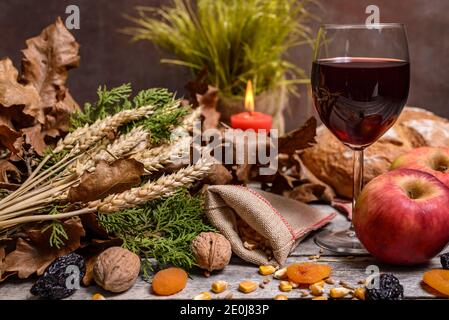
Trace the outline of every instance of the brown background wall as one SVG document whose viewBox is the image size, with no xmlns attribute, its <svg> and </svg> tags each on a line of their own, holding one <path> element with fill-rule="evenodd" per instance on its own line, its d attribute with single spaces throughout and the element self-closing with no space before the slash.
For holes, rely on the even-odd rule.
<svg viewBox="0 0 449 320">
<path fill-rule="evenodd" d="M 100 83 L 112 86 L 131 81 L 136 89 L 154 86 L 165 86 L 184 94 L 183 86 L 190 77 L 189 72 L 181 68 L 159 64 L 160 53 L 149 43 L 131 44 L 126 36 L 120 34 L 116 31 L 129 23 L 121 17 L 125 13 L 132 13 L 132 6 L 170 4 L 169 0 L 4 0 L 0 1 L 0 57 L 11 56 L 18 67 L 20 62 L 20 50 L 24 48 L 24 40 L 35 35 L 44 27 L 54 21 L 55 17 L 59 15 L 65 17 L 65 7 L 71 4 L 79 5 L 81 13 L 81 30 L 72 30 L 81 46 L 81 67 L 70 74 L 69 87 L 79 103 L 95 99 L 95 90 Z M 441 115 L 449 118 L 449 64 L 449 0 L 321 0 L 322 8 L 319 12 L 322 23 L 363 23 L 366 18 L 365 9 L 370 3 L 380 6 L 382 22 L 403 22 L 407 24 L 412 61 L 412 85 L 409 105 L 423 106 Z M 302 99 L 291 101 L 287 126 L 293 128 L 306 118 L 312 111 L 309 100 L 304 94 Z M 311 49 L 304 47 L 290 52 L 290 59 L 309 71 L 310 68 Z M 317 31 L 318 23 L 314 23 L 313 30 Z"/>
</svg>

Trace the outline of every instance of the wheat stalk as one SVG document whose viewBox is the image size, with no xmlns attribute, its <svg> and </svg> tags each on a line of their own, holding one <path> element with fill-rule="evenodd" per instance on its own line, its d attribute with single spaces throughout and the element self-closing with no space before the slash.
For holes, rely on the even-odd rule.
<svg viewBox="0 0 449 320">
<path fill-rule="evenodd" d="M 88 204 L 88 208 L 96 208 L 96 210 L 102 213 L 109 213 L 137 206 L 141 204 L 161 197 L 165 197 L 170 195 L 177 191 L 180 188 L 189 186 L 195 181 L 201 179 L 209 173 L 212 163 L 208 162 L 200 162 L 198 163 L 184 168 L 173 174 L 161 177 L 154 182 L 150 182 L 140 187 L 131 189 L 121 193 L 109 196 L 102 200 L 93 201 Z"/>
<path fill-rule="evenodd" d="M 56 148 L 54 150 L 55 153 L 70 149 L 80 152 L 84 151 L 88 149 L 103 138 L 109 133 L 117 130 L 121 126 L 129 122 L 137 120 L 150 115 L 154 112 L 154 106 L 144 106 L 136 109 L 125 110 L 97 121 L 91 125 L 82 127 L 67 135 L 64 139 L 59 141 Z"/>
<path fill-rule="evenodd" d="M 150 182 L 140 187 L 130 189 L 119 194 L 110 195 L 104 199 L 90 202 L 86 207 L 79 210 L 59 214 L 49 215 L 36 215 L 26 216 L 0 221 L 0 231 L 19 224 L 33 222 L 41 221 L 58 220 L 93 212 L 110 213 L 115 212 L 129 208 L 135 207 L 148 201 L 154 200 L 163 197 L 169 196 L 176 192 L 179 188 L 188 187 L 195 181 L 201 179 L 208 174 L 213 163 L 202 161 L 198 163 L 184 168 L 173 174 L 161 177 L 154 182 Z"/>
<path fill-rule="evenodd" d="M 112 142 L 107 145 L 100 145 L 91 152 L 88 152 L 82 157 L 71 167 L 67 169 L 70 171 L 76 170 L 79 175 L 94 168 L 97 163 L 102 160 L 108 162 L 112 162 L 115 160 L 125 157 L 142 144 L 146 145 L 149 135 L 148 131 L 144 131 L 142 127 L 133 128 L 129 133 L 121 135 Z"/>
</svg>

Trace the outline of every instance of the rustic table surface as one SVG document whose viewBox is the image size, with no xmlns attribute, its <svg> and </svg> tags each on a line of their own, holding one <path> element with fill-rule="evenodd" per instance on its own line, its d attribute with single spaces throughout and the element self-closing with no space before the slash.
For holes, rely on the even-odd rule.
<svg viewBox="0 0 449 320">
<path fill-rule="evenodd" d="M 432 268 L 442 268 L 438 258 L 434 258 L 428 265 L 416 267 L 398 267 L 383 265 L 370 256 L 362 256 L 352 257 L 338 255 L 334 253 L 323 251 L 317 261 L 331 265 L 333 270 L 332 277 L 337 286 L 340 281 L 344 281 L 355 287 L 359 286 L 358 282 L 367 278 L 367 266 L 377 266 L 381 272 L 390 272 L 396 275 L 404 287 L 405 299 L 428 299 L 445 298 L 441 296 L 437 296 L 422 284 L 421 279 L 424 272 Z M 187 287 L 180 293 L 167 298 L 172 299 L 191 299 L 196 295 L 205 291 L 209 291 L 212 283 L 218 280 L 226 280 L 229 284 L 229 289 L 222 294 L 212 294 L 213 299 L 222 299 L 231 292 L 234 299 L 271 299 L 281 293 L 278 288 L 279 282 L 274 280 L 267 284 L 264 289 L 258 288 L 255 292 L 248 294 L 241 293 L 237 290 L 239 282 L 243 280 L 253 280 L 261 283 L 264 277 L 258 274 L 258 268 L 235 257 L 231 262 L 222 272 L 214 273 L 207 278 L 199 272 L 191 274 Z M 90 300 L 94 293 L 101 293 L 108 299 L 168 299 L 151 294 L 150 284 L 139 278 L 135 285 L 127 292 L 120 294 L 111 294 L 94 285 L 80 289 L 68 299 L 85 299 Z M 0 285 L 0 299 L 35 299 L 29 292 L 32 281 L 9 280 Z M 313 241 L 314 233 L 302 242 L 290 256 L 287 263 L 310 261 L 310 257 L 319 254 L 320 249 Z M 341 229 L 347 227 L 348 221 L 344 216 L 339 215 L 326 228 Z M 300 290 L 293 290 L 288 293 L 283 293 L 291 299 L 309 299 L 313 297 L 301 297 Z M 328 206 L 318 205 L 318 209 L 327 211 L 335 210 Z M 332 286 L 326 285 L 327 291 Z"/>
</svg>

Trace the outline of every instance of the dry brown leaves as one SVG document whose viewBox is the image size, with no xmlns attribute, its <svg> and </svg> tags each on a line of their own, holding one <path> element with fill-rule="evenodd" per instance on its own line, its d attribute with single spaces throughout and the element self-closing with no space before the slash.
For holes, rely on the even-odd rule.
<svg viewBox="0 0 449 320">
<path fill-rule="evenodd" d="M 9 184 L 11 181 L 11 179 L 15 181 L 20 182 L 21 178 L 21 172 L 13 164 L 6 160 L 0 160 L 0 183 L 5 184 Z"/>
<path fill-rule="evenodd" d="M 313 117 L 308 119 L 305 124 L 298 129 L 286 134 L 278 139 L 278 152 L 281 154 L 286 154 L 291 155 L 298 151 L 309 147 L 316 143 L 315 139 L 317 123 L 315 118 Z"/>
<path fill-rule="evenodd" d="M 203 117 L 203 130 L 212 129 L 218 127 L 221 114 L 217 110 L 217 105 L 219 97 L 218 95 L 219 91 L 217 88 L 210 85 L 206 82 L 208 72 L 207 68 L 205 68 L 199 72 L 195 80 L 188 82 L 185 88 L 189 93 L 190 97 L 189 102 L 194 108 L 201 107 L 201 113 Z"/>
<path fill-rule="evenodd" d="M 23 72 L 21 78 L 9 58 L 0 60 L 0 132 L 1 144 L 15 154 L 21 154 L 22 145 L 26 142 L 37 154 L 42 155 L 46 146 L 46 140 L 50 138 L 56 138 L 68 130 L 70 114 L 79 108 L 65 86 L 68 71 L 79 65 L 78 45 L 74 38 L 65 27 L 62 21 L 59 17 L 55 23 L 45 28 L 39 36 L 26 40 L 27 48 L 23 52 L 22 68 Z M 21 139 L 23 134 L 26 139 Z"/>
<path fill-rule="evenodd" d="M 72 187 L 69 191 L 69 202 L 88 202 L 103 198 L 111 194 L 123 192 L 140 183 L 140 178 L 144 172 L 144 168 L 143 164 L 133 159 L 119 159 L 110 164 L 105 161 L 100 161 L 95 168 L 95 172 L 85 172 L 81 178 L 81 183 L 76 187 Z"/>
<path fill-rule="evenodd" d="M 16 243 L 16 248 L 4 258 L 3 264 L 0 266 L 0 270 L 4 269 L 4 273 L 10 273 L 17 274 L 19 278 L 26 278 L 35 273 L 40 276 L 45 270 L 57 257 L 62 256 L 74 251 L 80 247 L 80 238 L 86 235 L 80 219 L 76 217 L 67 220 L 62 223 L 69 239 L 65 241 L 65 245 L 58 249 L 50 246 L 49 237 L 52 230 L 49 229 L 44 232 L 40 229 L 33 229 L 26 231 L 27 239 L 19 238 Z"/>
</svg>

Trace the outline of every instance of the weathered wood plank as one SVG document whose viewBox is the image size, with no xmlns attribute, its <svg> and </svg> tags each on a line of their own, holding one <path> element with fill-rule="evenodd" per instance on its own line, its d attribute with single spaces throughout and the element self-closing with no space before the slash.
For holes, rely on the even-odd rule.
<svg viewBox="0 0 449 320">
<path fill-rule="evenodd" d="M 440 268 L 439 258 L 433 259 L 427 266 L 423 266 L 410 268 L 389 266 L 381 264 L 370 256 L 358 257 L 351 259 L 342 256 L 338 256 L 331 252 L 324 252 L 319 261 L 330 264 L 333 269 L 332 278 L 337 282 L 343 280 L 357 287 L 357 281 L 367 278 L 366 270 L 367 266 L 378 266 L 381 272 L 390 272 L 395 274 L 404 286 L 406 299 L 423 299 L 436 298 L 421 286 L 421 278 L 423 273 L 431 268 Z M 223 298 L 231 291 L 235 299 L 271 299 L 276 295 L 281 293 L 278 289 L 278 281 L 273 280 L 263 289 L 259 288 L 256 292 L 246 295 L 237 291 L 238 283 L 243 280 L 253 280 L 261 283 L 263 277 L 258 274 L 257 267 L 246 263 L 235 256 L 232 260 L 230 265 L 221 272 L 215 273 L 207 279 L 199 272 L 192 273 L 185 290 L 176 295 L 169 297 L 169 299 L 191 299 L 201 292 L 209 290 L 212 283 L 217 280 L 225 280 L 229 282 L 231 288 L 224 293 L 212 296 L 215 298 Z M 101 293 L 108 299 L 168 299 L 163 297 L 158 297 L 150 293 L 150 285 L 140 278 L 131 290 L 121 294 L 110 294 L 95 286 L 80 289 L 68 299 L 91 299 L 92 293 Z M 29 292 L 32 282 L 30 281 L 9 280 L 0 285 L 0 299 L 34 299 Z M 287 263 L 309 261 L 307 256 L 316 255 L 319 251 L 319 247 L 315 245 L 312 234 L 299 245 L 288 259 Z M 349 223 L 345 217 L 340 215 L 326 227 L 337 230 L 347 228 Z M 291 299 L 300 299 L 299 290 L 295 290 L 286 294 Z M 327 206 L 316 206 L 322 210 L 335 210 Z"/>
<path fill-rule="evenodd" d="M 332 278 L 337 282 L 343 280 L 356 287 L 359 280 L 367 279 L 366 268 L 371 265 L 377 265 L 381 272 L 392 272 L 399 278 L 404 287 L 406 299 L 433 298 L 434 296 L 421 287 L 421 278 L 424 271 L 430 268 L 439 268 L 439 259 L 434 259 L 428 266 L 409 268 L 392 267 L 379 264 L 372 258 L 355 258 L 354 260 L 330 261 L 343 258 L 322 257 L 323 263 L 327 263 L 333 267 Z M 238 283 L 243 280 L 251 280 L 260 282 L 265 278 L 258 274 L 256 267 L 245 263 L 241 260 L 235 259 L 231 265 L 221 272 L 213 274 L 209 279 L 198 273 L 193 273 L 185 290 L 176 295 L 169 297 L 169 299 L 191 299 L 200 292 L 209 291 L 211 284 L 217 280 L 225 280 L 229 282 L 231 288 L 224 293 L 212 296 L 216 298 L 223 298 L 231 291 L 235 299 L 271 299 L 276 295 L 281 293 L 278 289 L 279 281 L 273 280 L 263 289 L 258 289 L 249 295 L 238 292 Z M 82 288 L 68 299 L 91 299 L 92 294 L 97 292 L 102 293 L 107 299 L 167 299 L 163 297 L 158 297 L 150 293 L 150 284 L 139 279 L 132 289 L 122 294 L 110 294 L 94 286 L 87 288 Z M 0 299 L 28 299 L 33 298 L 29 293 L 31 282 L 10 281 L 0 286 Z M 300 299 L 300 292 L 296 289 L 289 293 L 284 293 L 292 299 Z M 288 263 L 303 261 L 308 261 L 303 257 L 290 257 Z"/>
</svg>

